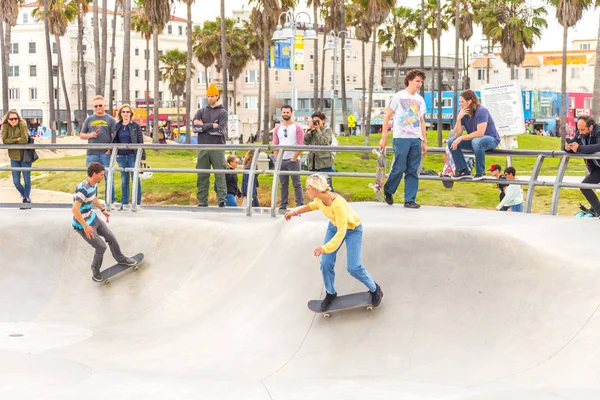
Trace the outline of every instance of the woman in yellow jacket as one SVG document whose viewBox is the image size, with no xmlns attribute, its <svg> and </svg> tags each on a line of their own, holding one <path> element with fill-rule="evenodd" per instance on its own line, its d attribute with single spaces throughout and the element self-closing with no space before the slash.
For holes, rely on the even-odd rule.
<svg viewBox="0 0 600 400">
<path fill-rule="evenodd" d="M 362 225 L 357 215 L 350 207 L 346 200 L 338 194 L 332 193 L 327 181 L 327 177 L 320 174 L 313 174 L 306 180 L 306 193 L 313 202 L 297 208 L 286 213 L 284 218 L 288 221 L 294 216 L 319 209 L 330 221 L 327 229 L 323 246 L 317 247 L 314 251 L 314 256 L 321 256 L 321 270 L 325 287 L 327 293 L 321 305 L 321 311 L 327 310 L 331 303 L 337 296 L 334 284 L 335 276 L 334 268 L 337 252 L 344 241 L 346 242 L 347 254 L 347 271 L 369 289 L 373 306 L 377 308 L 383 297 L 383 293 L 380 287 L 371 277 L 361 263 L 362 233 Z"/>
<path fill-rule="evenodd" d="M 26 123 L 15 110 L 9 110 L 2 120 L 2 139 L 4 144 L 12 144 L 27 145 L 29 139 Z M 15 187 L 19 191 L 23 203 L 31 203 L 30 195 L 31 189 L 30 171 L 12 171 L 13 182 Z M 8 152 L 11 163 L 11 167 L 31 168 L 32 162 L 23 162 L 23 158 L 24 150 L 14 149 L 10 149 Z M 23 173 L 24 184 L 22 186 L 20 176 Z"/>
</svg>

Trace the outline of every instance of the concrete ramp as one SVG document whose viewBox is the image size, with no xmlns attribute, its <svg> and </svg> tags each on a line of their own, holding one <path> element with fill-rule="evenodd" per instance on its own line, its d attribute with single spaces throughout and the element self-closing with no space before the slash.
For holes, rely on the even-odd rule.
<svg viewBox="0 0 600 400">
<path fill-rule="evenodd" d="M 417 210 L 371 203 L 354 204 L 364 223 L 363 263 L 386 293 L 381 306 L 372 312 L 357 310 L 336 314 L 327 320 L 308 311 L 306 302 L 323 295 L 318 259 L 311 252 L 322 240 L 327 221 L 317 212 L 290 221 L 259 216 L 248 218 L 239 215 L 165 212 L 114 213 L 110 224 L 127 255 L 143 251 L 147 258 L 138 272 L 125 273 L 107 285 L 91 282 L 91 248 L 71 229 L 69 210 L 0 210 L 0 392 L 5 399 L 343 399 L 503 400 L 600 399 L 600 364 L 598 357 L 600 279 L 597 242 L 599 221 L 545 216 L 427 207 Z M 346 253 L 343 249 L 338 256 L 336 285 L 339 293 L 367 290 L 345 272 Z M 113 258 L 106 254 L 104 267 L 114 264 Z"/>
</svg>

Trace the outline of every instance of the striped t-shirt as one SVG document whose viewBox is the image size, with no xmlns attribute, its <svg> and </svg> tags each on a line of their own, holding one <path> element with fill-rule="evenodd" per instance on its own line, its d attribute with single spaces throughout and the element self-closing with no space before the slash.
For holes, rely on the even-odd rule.
<svg viewBox="0 0 600 400">
<path fill-rule="evenodd" d="M 73 203 L 78 202 L 80 203 L 80 211 L 87 225 L 92 226 L 96 220 L 96 214 L 92 210 L 92 205 L 97 193 L 97 185 L 92 186 L 90 182 L 86 179 L 77 186 L 73 198 Z M 83 226 L 73 217 L 72 225 L 77 230 L 83 230 Z"/>
</svg>

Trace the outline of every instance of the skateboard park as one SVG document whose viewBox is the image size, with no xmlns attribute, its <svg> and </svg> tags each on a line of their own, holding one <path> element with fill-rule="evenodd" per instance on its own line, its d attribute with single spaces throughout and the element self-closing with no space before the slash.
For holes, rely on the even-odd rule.
<svg viewBox="0 0 600 400">
<path fill-rule="evenodd" d="M 141 268 L 115 277 L 109 285 L 91 281 L 91 248 L 72 230 L 70 209 L 0 209 L 0 253 L 3 257 L 0 281 L 0 391 L 4 399 L 313 399 L 505 400 L 599 399 L 600 391 L 597 340 L 600 329 L 600 275 L 594 239 L 598 234 L 596 222 L 565 217 L 432 207 L 411 210 L 379 203 L 354 203 L 354 207 L 364 223 L 363 263 L 386 293 L 380 306 L 371 312 L 361 309 L 339 312 L 326 319 L 307 310 L 307 301 L 324 296 L 318 260 L 311 251 L 322 242 L 327 222 L 317 211 L 289 221 L 264 215 L 245 216 L 223 212 L 175 212 L 144 210 L 138 213 L 113 213 L 109 224 L 126 254 L 146 253 Z M 339 295 L 367 290 L 345 272 L 345 249 L 338 254 L 336 287 Z M 107 250 L 103 268 L 116 263 Z"/>
</svg>

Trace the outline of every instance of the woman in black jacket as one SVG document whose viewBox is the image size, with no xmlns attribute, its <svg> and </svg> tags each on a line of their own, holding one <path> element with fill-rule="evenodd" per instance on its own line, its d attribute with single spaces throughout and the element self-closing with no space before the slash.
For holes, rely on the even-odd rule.
<svg viewBox="0 0 600 400">
<path fill-rule="evenodd" d="M 116 133 L 113 139 L 113 143 L 132 144 L 144 144 L 141 126 L 137 123 L 133 121 L 133 108 L 128 104 L 123 104 L 117 112 L 117 118 Z M 117 162 L 120 168 L 133 168 L 135 165 L 136 151 L 128 149 L 119 149 L 117 156 Z M 121 209 L 122 210 L 128 207 L 130 194 L 130 179 L 133 179 L 133 173 L 127 172 L 121 172 L 121 176 L 122 180 L 121 185 L 122 190 Z M 140 180 L 138 176 L 138 182 L 137 205 L 141 204 L 142 189 Z M 145 165 L 146 155 L 145 150 L 142 150 L 142 156 L 141 165 Z"/>
</svg>

